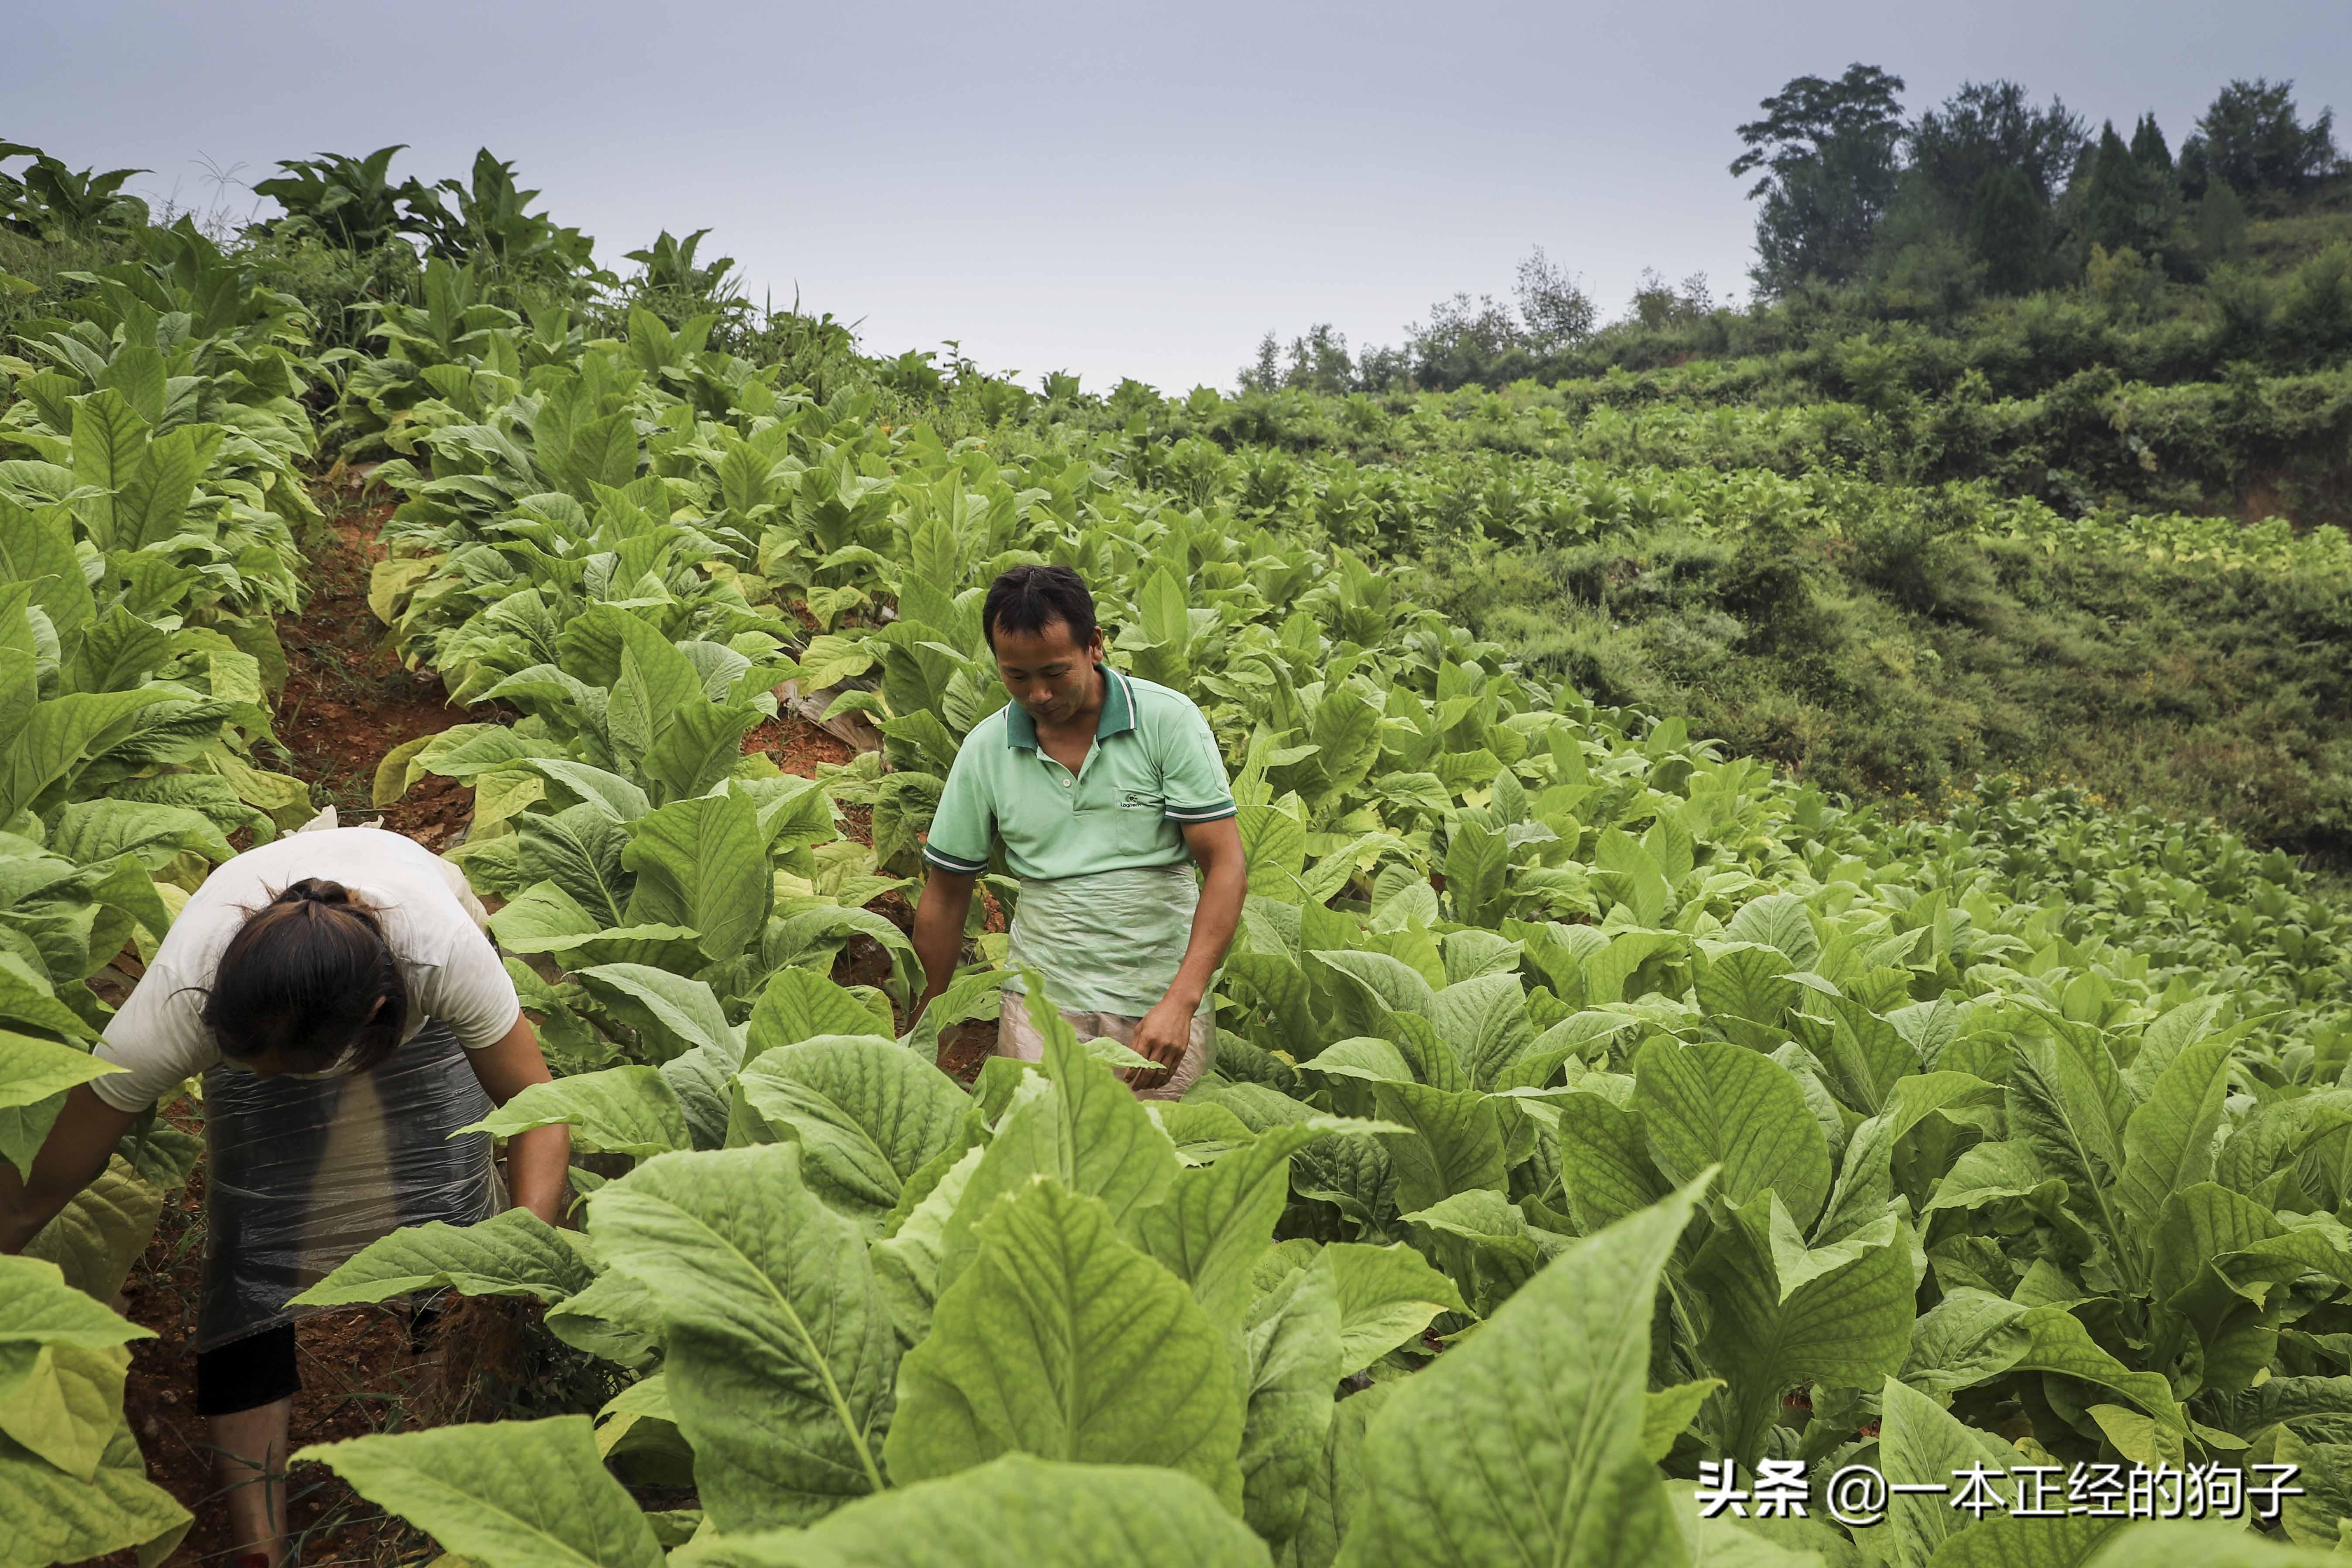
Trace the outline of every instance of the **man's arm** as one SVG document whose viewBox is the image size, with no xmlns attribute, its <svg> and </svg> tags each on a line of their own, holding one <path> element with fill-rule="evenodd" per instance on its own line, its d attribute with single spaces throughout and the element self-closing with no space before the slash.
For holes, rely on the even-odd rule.
<svg viewBox="0 0 2352 1568">
<path fill-rule="evenodd" d="M 138 1113 L 118 1110 L 99 1098 L 86 1082 L 68 1089 L 65 1105 L 34 1160 L 29 1181 L 23 1180 L 13 1163 L 0 1160 L 0 1254 L 18 1252 L 103 1169 L 121 1138 L 128 1131 Z"/>
<path fill-rule="evenodd" d="M 925 879 L 916 911 L 912 942 L 925 974 L 925 988 L 908 1022 L 909 1028 L 933 999 L 943 994 L 951 983 L 963 945 L 963 935 L 978 876 L 955 874 L 927 861 Z"/>
<path fill-rule="evenodd" d="M 556 1124 L 520 1133 L 509 1140 L 507 1154 L 508 1180 L 513 1203 L 551 1224 L 557 1224 L 564 1207 L 570 1148 L 568 1125 Z M 519 1013 L 511 1029 L 493 1045 L 466 1053 L 477 1078 L 495 1105 L 502 1105 L 529 1085 L 552 1080 L 529 1017 Z"/>
<path fill-rule="evenodd" d="M 1184 958 L 1165 995 L 1139 1024 L 1131 1042 L 1132 1048 L 1160 1065 L 1155 1069 L 1136 1069 L 1129 1082 L 1135 1089 L 1152 1089 L 1165 1083 L 1189 1045 L 1192 1022 L 1237 928 L 1247 884 L 1245 858 L 1235 818 L 1231 817 L 1183 826 L 1187 847 L 1205 873 Z"/>
</svg>

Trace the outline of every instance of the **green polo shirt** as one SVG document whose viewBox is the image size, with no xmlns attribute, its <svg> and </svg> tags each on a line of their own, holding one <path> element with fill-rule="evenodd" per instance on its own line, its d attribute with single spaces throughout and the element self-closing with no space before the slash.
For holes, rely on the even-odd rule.
<svg viewBox="0 0 2352 1568">
<path fill-rule="evenodd" d="M 1189 858 L 1181 828 L 1237 814 L 1214 735 L 1196 704 L 1179 691 L 1118 672 L 1106 664 L 1107 689 L 1094 743 L 1076 775 L 1040 748 L 1034 721 L 1018 704 L 1007 703 L 975 726 L 963 743 L 948 777 L 923 850 L 926 860 L 948 872 L 972 875 L 986 871 L 992 842 L 1003 841 L 1009 868 L 1023 879 L 1054 880 L 1107 871 L 1169 866 Z"/>
<path fill-rule="evenodd" d="M 1221 754 L 1206 719 L 1188 697 L 1171 689 L 1123 674 L 1104 664 L 1107 689 L 1093 746 L 1076 774 L 1040 748 L 1033 719 L 1011 702 L 978 723 L 964 741 L 944 786 L 922 854 L 933 867 L 964 876 L 986 871 L 992 844 L 1003 843 L 1007 866 L 1024 883 L 1013 930 L 1013 960 L 1043 971 L 1054 997 L 1062 1006 L 1136 1016 L 1154 1005 L 1172 980 L 1187 944 L 1197 892 L 1182 829 L 1237 814 Z"/>
</svg>

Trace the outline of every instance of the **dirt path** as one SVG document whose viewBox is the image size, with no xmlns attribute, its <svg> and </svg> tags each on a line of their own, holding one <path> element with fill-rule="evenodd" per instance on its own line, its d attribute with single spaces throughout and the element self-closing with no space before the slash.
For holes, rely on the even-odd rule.
<svg viewBox="0 0 2352 1568">
<path fill-rule="evenodd" d="M 311 543 L 305 613 L 278 624 L 290 673 L 278 709 L 277 732 L 288 753 L 276 766 L 315 784 L 315 798 L 350 826 L 378 818 L 438 853 L 469 824 L 474 791 L 446 779 L 427 779 L 385 811 L 372 805 L 376 762 L 395 745 L 484 715 L 448 707 L 440 680 L 407 672 L 383 645 L 383 629 L 366 605 L 370 566 L 383 554 L 375 537 L 391 507 L 369 497 L 349 493 L 320 498 L 331 519 Z M 294 1402 L 292 1446 L 503 1414 L 509 1394 L 569 1407 L 544 1381 L 561 1373 L 535 1355 L 516 1311 L 501 1302 L 457 1302 L 419 1348 L 404 1305 L 313 1315 L 297 1327 L 304 1388 Z M 124 1405 L 152 1479 L 196 1514 L 196 1522 L 169 1568 L 226 1563 L 229 1552 L 205 1423 L 194 1413 L 194 1334 L 203 1277 L 203 1166 L 166 1210 L 157 1233 L 124 1289 L 129 1315 L 158 1336 L 136 1344 Z M 429 1559 L 430 1544 L 361 1500 L 321 1467 L 305 1465 L 292 1473 L 288 1521 L 304 1565 L 357 1563 L 386 1568 Z M 847 762 L 853 749 L 805 721 L 789 717 L 761 724 L 745 741 L 789 772 L 814 775 L 819 763 Z M 848 809 L 847 832 L 870 838 L 864 808 Z M 202 1130 L 194 1108 L 184 1101 L 172 1113 L 189 1131 Z M 131 1552 L 102 1560 L 110 1568 L 136 1568 Z"/>
<path fill-rule="evenodd" d="M 314 783 L 320 805 L 332 803 L 347 826 L 383 816 L 388 825 L 439 852 L 470 819 L 473 791 L 453 780 L 428 777 L 393 807 L 379 814 L 371 802 L 376 763 L 393 747 L 469 720 L 466 711 L 450 708 L 438 676 L 421 677 L 404 668 L 384 645 L 384 628 L 367 605 L 370 568 L 384 554 L 374 535 L 392 508 L 354 499 L 332 518 L 310 549 L 310 601 L 302 616 L 281 620 L 279 629 L 290 674 L 278 708 L 277 733 L 290 754 L 284 770 Z"/>
<path fill-rule="evenodd" d="M 467 713 L 447 707 L 440 681 L 408 673 L 383 645 L 383 630 L 366 603 L 369 567 L 383 554 L 374 535 L 391 508 L 345 493 L 320 498 L 333 516 L 310 546 L 309 602 L 302 615 L 280 619 L 290 676 L 278 709 L 278 733 L 289 754 L 277 766 L 316 784 L 317 802 L 334 805 L 346 825 L 377 817 L 435 850 L 445 849 L 470 818 L 473 792 L 446 780 L 431 779 L 386 813 L 370 804 L 375 762 L 394 745 L 467 720 Z M 159 1337 L 136 1343 L 124 1404 L 152 1479 L 196 1513 L 196 1524 L 170 1562 L 177 1568 L 226 1562 L 228 1542 L 214 1486 L 206 1426 L 194 1412 L 194 1333 L 202 1283 L 204 1172 L 202 1166 L 171 1205 L 124 1291 L 130 1316 Z M 296 1447 L 404 1426 L 419 1416 L 446 1419 L 453 1394 L 439 1352 L 413 1347 L 404 1307 L 324 1314 L 304 1321 L 297 1331 L 304 1387 L 295 1401 L 291 1438 Z M 289 1520 L 304 1563 L 388 1563 L 418 1555 L 417 1545 L 319 1467 L 305 1466 L 293 1475 Z M 201 1129 L 194 1109 L 183 1102 L 173 1115 L 193 1131 Z"/>
</svg>

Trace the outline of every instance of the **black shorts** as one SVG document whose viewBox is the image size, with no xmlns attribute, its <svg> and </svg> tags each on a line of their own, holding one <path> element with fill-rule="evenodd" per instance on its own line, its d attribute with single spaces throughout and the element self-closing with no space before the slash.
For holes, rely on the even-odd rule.
<svg viewBox="0 0 2352 1568">
<path fill-rule="evenodd" d="M 200 1416 L 224 1415 L 255 1408 L 291 1396 L 301 1388 L 295 1325 L 289 1321 L 197 1354 L 195 1361 L 195 1409 Z M 420 1301 L 409 1320 L 409 1342 L 412 1352 L 425 1351 L 439 1317 L 440 1294 Z"/>
<path fill-rule="evenodd" d="M 196 1354 L 195 1363 L 195 1406 L 198 1415 L 222 1415 L 254 1408 L 290 1396 L 301 1387 L 294 1324 L 289 1321 Z"/>
</svg>

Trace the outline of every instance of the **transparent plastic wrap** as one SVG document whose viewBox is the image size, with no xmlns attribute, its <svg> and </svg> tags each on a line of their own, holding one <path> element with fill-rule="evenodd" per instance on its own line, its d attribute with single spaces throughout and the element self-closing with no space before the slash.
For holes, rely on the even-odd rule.
<svg viewBox="0 0 2352 1568">
<path fill-rule="evenodd" d="M 491 1107 L 458 1040 L 446 1026 L 432 1021 L 370 1072 L 339 1079 L 263 1078 L 224 1065 L 204 1075 L 207 1148 L 205 1269 L 195 1349 L 205 1352 L 307 1314 L 286 1304 L 369 1243 L 403 1226 L 430 1222 L 477 1223 L 505 1206 L 489 1134 L 448 1135 L 488 1114 Z"/>
<path fill-rule="evenodd" d="M 1057 1006 L 1139 1017 L 1158 1003 L 1180 969 L 1188 947 L 1201 885 L 1193 863 L 1188 860 L 1160 867 L 1119 869 L 1053 879 L 1024 879 L 1011 927 L 1005 967 L 1030 967 L 1042 974 Z M 1017 981 L 1005 988 L 1019 994 Z"/>
</svg>

